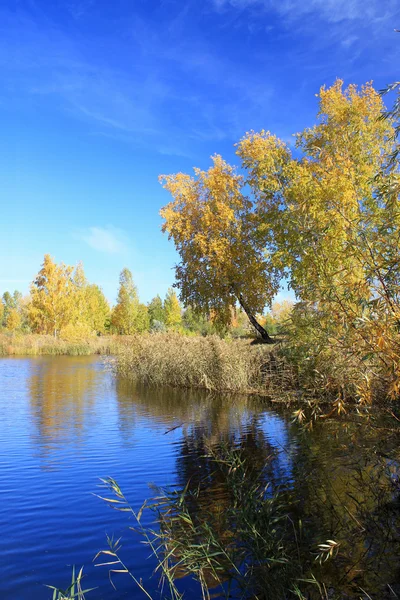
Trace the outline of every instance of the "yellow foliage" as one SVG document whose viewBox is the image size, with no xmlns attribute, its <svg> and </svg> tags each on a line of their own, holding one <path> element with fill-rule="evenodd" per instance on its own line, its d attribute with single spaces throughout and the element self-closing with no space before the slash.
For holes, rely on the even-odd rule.
<svg viewBox="0 0 400 600">
<path fill-rule="evenodd" d="M 160 180 L 173 197 L 172 201 L 160 211 L 164 221 L 163 229 L 173 238 L 181 259 L 176 271 L 176 276 L 184 304 L 194 306 L 205 314 L 213 312 L 221 324 L 230 324 L 231 310 L 241 295 L 253 313 L 262 311 L 265 305 L 277 290 L 277 280 L 270 268 L 270 263 L 264 252 L 264 241 L 253 234 L 257 225 L 252 203 L 243 193 L 244 179 L 219 156 L 214 155 L 213 166 L 207 171 L 195 170 L 195 177 L 179 173 L 175 175 L 161 176 Z"/>
<path fill-rule="evenodd" d="M 393 394 L 399 389 L 400 357 L 400 260 L 399 249 L 400 225 L 398 164 L 392 160 L 394 131 L 392 119 L 382 117 L 384 109 L 382 99 L 370 82 L 359 88 L 353 84 L 345 88 L 339 79 L 332 87 L 320 89 L 317 124 L 296 135 L 297 152 L 294 156 L 286 144 L 268 131 L 248 132 L 237 145 L 243 176 L 218 155 L 213 157 L 213 166 L 207 171 L 195 170 L 195 178 L 181 173 L 160 178 L 173 200 L 160 212 L 164 220 L 163 228 L 174 241 L 181 259 L 175 273 L 184 302 L 216 314 L 222 322 L 229 323 L 230 309 L 242 295 L 252 313 L 261 312 L 266 304 L 271 302 L 279 286 L 279 278 L 286 275 L 297 297 L 309 310 L 318 329 L 315 335 L 316 362 L 341 355 L 340 364 L 358 365 L 358 380 L 354 384 L 365 401 L 383 388 Z M 339 380 L 327 375 L 326 387 L 340 386 Z M 367 387 L 365 376 L 373 372 L 380 374 Z M 296 329 L 292 333 L 296 342 Z"/>
<path fill-rule="evenodd" d="M 20 315 L 16 309 L 10 309 L 6 317 L 5 326 L 8 331 L 14 331 L 20 327 L 21 325 L 21 319 Z"/>
<path fill-rule="evenodd" d="M 96 332 L 86 323 L 78 322 L 76 323 L 70 323 L 61 329 L 60 334 L 60 339 L 71 342 L 79 342 L 91 337 L 96 337 Z"/>
<path fill-rule="evenodd" d="M 72 327 L 76 327 L 78 333 L 82 328 L 84 324 L 88 331 L 104 333 L 106 321 L 110 313 L 110 308 L 99 286 L 87 283 L 81 262 L 75 267 L 55 263 L 48 253 L 44 258 L 43 265 L 31 287 L 31 300 L 27 308 L 30 324 L 33 331 L 39 333 L 51 334 L 58 338 L 61 331 L 72 331 Z"/>
<path fill-rule="evenodd" d="M 30 318 L 32 329 L 40 333 L 53 334 L 56 338 L 59 334 L 60 330 L 70 322 L 74 310 L 73 293 L 74 288 L 71 279 L 71 275 L 73 271 L 73 267 L 62 264 L 58 265 L 54 262 L 49 254 L 45 254 L 44 261 L 42 267 L 31 287 L 31 295 Z"/>
<path fill-rule="evenodd" d="M 164 307 L 165 323 L 168 328 L 178 328 L 182 322 L 181 307 L 179 301 L 175 292 L 171 287 L 167 293 L 164 303 Z"/>
</svg>

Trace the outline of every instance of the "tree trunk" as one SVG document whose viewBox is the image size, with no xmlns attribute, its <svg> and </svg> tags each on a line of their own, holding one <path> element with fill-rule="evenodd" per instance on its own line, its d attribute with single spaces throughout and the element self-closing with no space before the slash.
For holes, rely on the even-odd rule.
<svg viewBox="0 0 400 600">
<path fill-rule="evenodd" d="M 253 326 L 261 336 L 261 337 L 265 342 L 271 344 L 275 342 L 269 335 L 265 328 L 259 323 L 254 316 L 250 311 L 249 308 L 243 298 L 242 294 L 240 292 L 237 296 L 239 302 L 249 319 L 249 320 Z"/>
</svg>

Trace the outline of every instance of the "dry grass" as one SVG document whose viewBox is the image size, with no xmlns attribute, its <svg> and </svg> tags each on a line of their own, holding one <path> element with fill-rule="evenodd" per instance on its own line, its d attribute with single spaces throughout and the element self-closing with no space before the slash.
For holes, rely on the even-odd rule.
<svg viewBox="0 0 400 600">
<path fill-rule="evenodd" d="M 48 335 L 24 334 L 0 334 L 0 356 L 31 355 L 66 355 L 79 356 L 97 354 L 110 354 L 118 342 L 115 337 L 92 337 L 85 339 L 74 341 L 68 341 L 57 339 Z"/>
<path fill-rule="evenodd" d="M 118 356 L 113 360 L 114 369 L 117 373 L 146 384 L 158 386 L 167 385 L 176 387 L 199 388 L 216 391 L 227 391 L 241 393 L 251 393 L 275 397 L 277 393 L 273 382 L 278 380 L 281 396 L 283 389 L 295 389 L 295 382 L 289 380 L 293 377 L 286 364 L 273 354 L 269 345 L 251 345 L 248 340 L 223 340 L 216 336 L 200 337 L 188 337 L 173 333 L 165 334 L 146 334 L 129 338 L 118 347 Z"/>
</svg>

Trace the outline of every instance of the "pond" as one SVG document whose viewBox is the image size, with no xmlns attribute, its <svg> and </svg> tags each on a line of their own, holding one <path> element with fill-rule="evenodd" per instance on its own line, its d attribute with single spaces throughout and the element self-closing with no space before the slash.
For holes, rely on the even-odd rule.
<svg viewBox="0 0 400 600">
<path fill-rule="evenodd" d="M 93 559 L 99 550 L 106 548 L 106 534 L 122 537 L 122 554 L 135 575 L 143 580 L 150 594 L 159 597 L 157 576 L 152 575 L 155 564 L 141 538 L 128 528 L 136 523 L 111 509 L 95 495 L 102 494 L 98 479 L 110 476 L 117 480 L 133 507 L 137 510 L 153 493 L 148 484 L 183 488 L 189 480 L 193 486 L 199 482 L 208 466 L 203 458 L 208 448 L 225 446 L 240 447 L 253 464 L 269 464 L 268 477 L 273 487 L 291 491 L 296 500 L 296 511 L 308 532 L 307 542 L 311 557 L 318 544 L 335 535 L 341 543 L 340 571 L 344 598 L 364 598 L 358 589 L 365 589 L 373 600 L 399 595 L 399 459 L 398 436 L 393 430 L 393 423 L 380 414 L 345 417 L 335 421 L 330 419 L 307 433 L 292 423 L 291 410 L 273 408 L 254 398 L 216 396 L 205 393 L 166 389 L 153 390 L 115 379 L 99 357 L 0 358 L 0 486 L 1 566 L 0 597 L 5 599 L 32 600 L 53 597 L 46 584 L 68 587 L 72 565 L 85 566 L 85 587 L 96 588 L 87 599 L 144 598 L 143 594 L 126 575 L 114 575 L 115 590 L 110 583 L 107 568 L 94 566 Z M 196 584 L 184 577 L 179 586 L 194 600 L 200 596 Z M 209 496 L 209 502 L 224 502 L 216 488 Z M 144 525 L 152 521 L 153 513 L 144 511 Z"/>
</svg>

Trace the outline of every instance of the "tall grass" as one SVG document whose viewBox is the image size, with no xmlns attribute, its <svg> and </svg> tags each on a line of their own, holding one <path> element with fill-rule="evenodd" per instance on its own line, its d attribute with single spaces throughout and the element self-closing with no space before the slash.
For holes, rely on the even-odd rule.
<svg viewBox="0 0 400 600">
<path fill-rule="evenodd" d="M 221 472 L 229 504 L 224 511 L 199 510 L 199 500 L 208 491 L 201 486 L 191 490 L 188 483 L 184 490 L 155 488 L 156 497 L 136 513 L 114 479 L 110 478 L 103 480 L 107 493 L 107 498 L 102 498 L 114 509 L 130 513 L 135 518 L 137 525 L 134 529 L 141 534 L 157 561 L 156 572 L 160 578 L 161 597 L 173 600 L 182 600 L 185 595 L 179 590 L 178 581 L 188 575 L 197 580 L 203 600 L 209 600 L 213 597 L 227 598 L 286 600 L 288 593 L 292 597 L 304 598 L 296 589 L 299 578 L 306 576 L 312 557 L 302 566 L 299 561 L 298 526 L 290 518 L 287 507 L 277 494 L 268 494 L 268 486 L 258 472 L 250 468 L 241 451 L 222 448 L 222 452 L 212 453 L 210 457 L 216 470 Z M 97 560 L 103 555 L 110 560 L 96 563 L 110 568 L 110 575 L 123 572 L 131 576 L 148 598 L 153 598 L 120 558 L 121 541 L 108 538 L 108 547 L 97 555 Z M 144 507 L 155 513 L 157 528 L 141 526 L 141 518 Z"/>
<path fill-rule="evenodd" d="M 141 535 L 156 560 L 155 572 L 160 580 L 161 598 L 175 600 L 184 599 L 179 580 L 187 576 L 197 581 L 200 590 L 194 597 L 208 600 L 215 598 L 250 600 L 349 600 L 398 598 L 397 559 L 400 539 L 398 500 L 398 483 L 395 490 L 389 474 L 382 471 L 380 461 L 373 470 L 362 463 L 355 465 L 354 479 L 349 479 L 345 469 L 339 471 L 347 485 L 342 491 L 326 472 L 307 475 L 299 464 L 299 481 L 290 486 L 274 481 L 274 460 L 271 454 L 262 465 L 241 446 L 219 445 L 209 449 L 202 459 L 204 475 L 198 481 L 191 477 L 183 488 L 153 488 L 156 494 L 136 512 L 113 478 L 102 479 L 106 492 L 99 496 L 111 507 L 132 516 L 136 520 L 135 532 Z M 107 566 L 112 578 L 120 573 L 128 574 L 148 598 L 152 598 L 143 581 L 135 576 L 121 557 L 121 541 L 108 538 L 108 547 L 96 556 L 98 566 Z M 143 510 L 153 510 L 155 517 L 154 526 L 142 525 Z"/>
<path fill-rule="evenodd" d="M 272 354 L 269 345 L 253 345 L 247 340 L 224 340 L 216 336 L 200 337 L 188 337 L 173 333 L 151 334 L 132 337 L 119 347 L 113 366 L 116 373 L 143 383 L 155 386 L 168 386 L 206 389 L 212 391 L 227 391 L 241 393 L 254 393 L 266 396 L 276 396 L 275 382 L 277 378 L 271 375 L 279 373 L 279 385 L 282 396 L 285 389 L 296 388 L 292 373 L 285 362 Z"/>
<path fill-rule="evenodd" d="M 65 589 L 58 588 L 54 586 L 49 585 L 45 586 L 53 590 L 52 600 L 85 600 L 85 594 L 90 592 L 94 590 L 95 588 L 82 589 L 83 566 L 76 575 L 75 570 L 75 566 L 73 566 L 72 571 L 71 582 L 69 586 Z"/>
<path fill-rule="evenodd" d="M 49 335 L 23 334 L 6 334 L 0 334 L 0 356 L 5 356 L 28 355 L 34 356 L 43 355 L 63 355 L 80 356 L 96 354 L 109 354 L 114 351 L 118 341 L 115 336 L 105 337 L 92 337 L 80 340 L 68 341 L 60 339 L 56 339 Z"/>
</svg>

